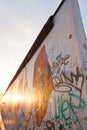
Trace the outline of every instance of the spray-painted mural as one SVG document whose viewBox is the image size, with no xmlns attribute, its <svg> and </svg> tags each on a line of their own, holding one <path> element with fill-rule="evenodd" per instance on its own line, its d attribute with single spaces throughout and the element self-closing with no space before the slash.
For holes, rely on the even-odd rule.
<svg viewBox="0 0 87 130">
<path fill-rule="evenodd" d="M 77 18 L 75 22 L 73 19 L 74 17 L 73 10 L 78 10 L 78 6 L 73 7 L 73 3 L 77 5 L 77 0 L 65 0 L 65 1 L 61 8 L 59 13 L 58 11 L 54 18 L 54 26 L 49 34 L 35 53 L 31 60 L 25 66 L 17 77 L 10 86 L 8 90 L 5 94 L 2 99 L 1 106 L 1 114 L 3 123 L 1 123 L 1 129 L 4 130 L 87 130 L 87 94 L 85 74 L 87 70 L 85 63 L 81 62 L 86 60 L 86 64 L 87 63 L 86 57 L 87 55 L 81 56 L 82 51 L 85 55 L 83 46 L 80 50 L 79 43 L 80 45 L 75 29 Z M 83 60 L 81 59 L 83 56 Z M 68 23 L 68 29 L 67 25 Z"/>
</svg>

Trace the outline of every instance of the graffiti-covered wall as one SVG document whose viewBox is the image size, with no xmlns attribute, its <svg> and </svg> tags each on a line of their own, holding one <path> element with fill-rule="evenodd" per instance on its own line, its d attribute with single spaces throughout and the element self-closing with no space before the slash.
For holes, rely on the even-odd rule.
<svg viewBox="0 0 87 130">
<path fill-rule="evenodd" d="M 78 4 L 76 0 L 65 0 L 61 6 L 55 13 L 52 21 L 54 26 L 49 33 L 35 53 L 16 78 L 11 84 L 7 91 L 2 99 L 1 108 L 1 113 L 5 129 L 8 130 L 86 130 L 87 128 L 87 71 L 87 52 L 86 48 L 87 44 L 82 24 L 79 9 Z"/>
</svg>

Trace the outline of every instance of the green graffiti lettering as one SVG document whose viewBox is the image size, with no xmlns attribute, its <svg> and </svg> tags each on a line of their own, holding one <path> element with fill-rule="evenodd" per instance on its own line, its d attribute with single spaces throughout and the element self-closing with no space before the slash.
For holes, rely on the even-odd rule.
<svg viewBox="0 0 87 130">
<path fill-rule="evenodd" d="M 79 96 L 73 93 L 69 93 L 69 96 L 73 98 L 73 99 L 77 99 L 79 101 L 80 105 L 77 106 L 73 104 L 71 104 L 72 108 L 79 109 L 84 109 L 86 106 L 86 102 Z"/>
<path fill-rule="evenodd" d="M 83 130 L 82 124 L 80 122 L 80 120 L 79 120 L 77 115 L 76 114 L 75 110 L 81 110 L 85 108 L 86 106 L 86 102 L 78 95 L 74 93 L 70 93 L 68 94 L 69 98 L 67 99 L 62 99 L 62 97 L 58 97 L 58 98 L 57 100 L 55 96 L 53 97 L 51 97 L 53 102 L 54 102 L 54 108 L 51 107 L 51 103 L 49 101 L 50 109 L 50 114 L 49 112 L 50 116 L 50 119 L 56 121 L 56 120 L 64 122 L 62 123 L 65 124 L 68 130 L 70 130 L 71 126 L 71 122 L 72 118 L 71 116 L 73 115 L 74 120 L 75 120 L 81 129 L 82 130 Z M 76 101 L 76 99 L 78 103 L 77 104 L 76 106 L 73 101 Z"/>
</svg>

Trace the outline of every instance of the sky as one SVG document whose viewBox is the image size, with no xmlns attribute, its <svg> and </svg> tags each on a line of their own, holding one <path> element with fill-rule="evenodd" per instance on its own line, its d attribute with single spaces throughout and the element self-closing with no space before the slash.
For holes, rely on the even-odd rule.
<svg viewBox="0 0 87 130">
<path fill-rule="evenodd" d="M 49 17 L 50 16 L 54 13 L 58 6 L 61 1 L 62 0 L 0 0 L 0 93 L 4 93 L 9 84 L 19 67 L 29 50 L 32 45 L 37 37 L 39 33 Z M 78 0 L 79 2 L 80 9 L 83 23 L 85 30 L 87 36 L 87 0 Z"/>
</svg>

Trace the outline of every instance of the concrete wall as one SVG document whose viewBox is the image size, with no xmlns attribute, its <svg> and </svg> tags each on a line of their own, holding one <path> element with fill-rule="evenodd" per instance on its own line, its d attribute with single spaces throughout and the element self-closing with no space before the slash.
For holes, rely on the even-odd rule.
<svg viewBox="0 0 87 130">
<path fill-rule="evenodd" d="M 14 82 L 12 83 L 2 99 L 1 112 L 5 127 L 6 130 L 86 130 L 87 128 L 87 71 L 87 44 L 83 27 L 81 20 L 78 4 L 77 0 L 65 0 L 65 1 L 59 10 L 55 15 L 53 21 L 54 26 L 39 48 L 35 53 L 31 59 L 23 69 Z"/>
</svg>

